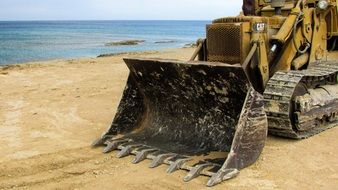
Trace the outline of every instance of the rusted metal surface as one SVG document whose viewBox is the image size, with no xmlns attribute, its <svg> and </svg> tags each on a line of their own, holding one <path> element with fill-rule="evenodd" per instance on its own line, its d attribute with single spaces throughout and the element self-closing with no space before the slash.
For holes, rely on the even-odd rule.
<svg viewBox="0 0 338 190">
<path fill-rule="evenodd" d="M 124 59 L 130 70 L 130 74 L 125 91 L 113 123 L 106 133 L 97 141 L 94 145 L 106 145 L 105 153 L 116 149 L 121 150 L 118 154 L 118 158 L 131 154 L 136 155 L 136 159 L 132 162 L 137 163 L 145 159 L 152 159 L 153 161 L 150 167 L 156 167 L 161 164 L 166 164 L 170 165 L 168 172 L 172 172 L 178 169 L 188 170 L 190 173 L 185 178 L 186 182 L 200 175 L 206 175 L 212 177 L 208 183 L 209 187 L 236 175 L 229 175 L 229 170 L 239 170 L 255 162 L 263 149 L 267 133 L 267 122 L 260 94 L 250 87 L 243 70 L 241 66 L 212 62 L 184 62 L 168 60 L 142 59 Z M 211 152 L 219 152 L 219 156 L 214 156 Z"/>
<path fill-rule="evenodd" d="M 248 92 L 245 103 L 242 110 L 240 120 L 239 118 L 238 122 L 235 136 L 233 141 L 231 150 L 225 162 L 221 168 L 216 174 L 214 174 L 207 184 L 209 186 L 213 186 L 225 180 L 230 179 L 234 177 L 238 174 L 240 169 L 244 168 L 256 162 L 264 147 L 268 129 L 268 125 L 266 115 L 264 111 L 263 106 L 262 96 L 252 88 Z"/>
<path fill-rule="evenodd" d="M 229 151 L 235 130 L 235 128 L 245 97 L 248 87 L 244 73 L 240 66 L 233 66 L 216 63 L 190 63 L 167 61 L 125 59 L 126 62 L 131 72 L 127 87 L 117 113 L 116 117 L 108 134 L 116 135 L 129 133 L 135 129 L 142 133 L 141 139 L 139 134 L 136 135 L 139 141 L 148 140 L 150 136 L 153 143 L 165 145 L 172 142 L 180 144 L 174 149 L 183 149 L 187 146 L 195 151 L 214 150 Z"/>
</svg>

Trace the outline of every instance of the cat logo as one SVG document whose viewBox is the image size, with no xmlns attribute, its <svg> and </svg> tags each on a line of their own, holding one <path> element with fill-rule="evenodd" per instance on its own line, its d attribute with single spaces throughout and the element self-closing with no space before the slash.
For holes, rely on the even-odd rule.
<svg viewBox="0 0 338 190">
<path fill-rule="evenodd" d="M 266 30 L 266 23 L 255 23 L 253 26 L 253 31 L 256 32 L 265 32 Z"/>
</svg>

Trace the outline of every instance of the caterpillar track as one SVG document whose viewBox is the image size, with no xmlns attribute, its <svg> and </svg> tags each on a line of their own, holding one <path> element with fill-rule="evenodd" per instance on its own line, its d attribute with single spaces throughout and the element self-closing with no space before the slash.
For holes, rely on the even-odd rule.
<svg viewBox="0 0 338 190">
<path fill-rule="evenodd" d="M 291 138 L 300 139 L 307 138 L 337 125 L 338 102 L 337 97 L 334 97 L 334 93 L 330 93 L 325 87 L 332 89 L 336 92 L 338 88 L 337 81 L 338 65 L 336 61 L 314 64 L 306 70 L 285 72 L 277 72 L 269 81 L 264 94 L 265 110 L 268 118 L 269 132 L 271 134 Z M 314 105 L 307 109 L 302 109 L 303 105 L 310 103 L 307 98 L 301 98 L 305 96 L 309 96 L 309 90 L 316 92 L 324 89 L 332 99 L 328 100 L 320 105 Z"/>
</svg>

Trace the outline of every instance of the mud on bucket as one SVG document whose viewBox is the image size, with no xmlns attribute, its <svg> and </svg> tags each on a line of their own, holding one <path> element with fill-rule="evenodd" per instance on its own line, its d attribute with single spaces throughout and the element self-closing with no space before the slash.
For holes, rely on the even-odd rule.
<svg viewBox="0 0 338 190">
<path fill-rule="evenodd" d="M 106 145 L 105 153 L 119 148 L 118 158 L 131 154 L 136 155 L 134 164 L 146 159 L 152 159 L 151 168 L 164 163 L 170 165 L 168 172 L 172 172 L 178 169 L 184 169 L 190 172 L 183 180 L 188 181 L 199 175 L 213 176 L 208 183 L 209 187 L 237 174 L 238 170 L 251 164 L 257 159 L 263 147 L 267 132 L 267 123 L 260 95 L 250 87 L 243 70 L 240 65 L 231 65 L 222 63 L 200 62 L 184 62 L 168 60 L 144 59 L 124 59 L 130 71 L 126 87 L 116 115 L 110 128 L 94 145 Z"/>
</svg>

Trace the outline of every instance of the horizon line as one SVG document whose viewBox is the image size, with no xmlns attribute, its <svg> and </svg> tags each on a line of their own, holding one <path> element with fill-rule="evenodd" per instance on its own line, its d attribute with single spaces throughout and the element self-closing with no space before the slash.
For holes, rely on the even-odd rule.
<svg viewBox="0 0 338 190">
<path fill-rule="evenodd" d="M 212 21 L 213 19 L 210 20 L 206 19 L 201 20 L 183 19 L 69 19 L 71 20 L 63 19 L 53 19 L 47 20 L 29 19 L 25 20 L 23 19 L 20 19 L 16 20 L 0 20 L 0 22 L 19 22 L 23 21 L 26 22 L 43 21 L 79 21 Z"/>
</svg>

